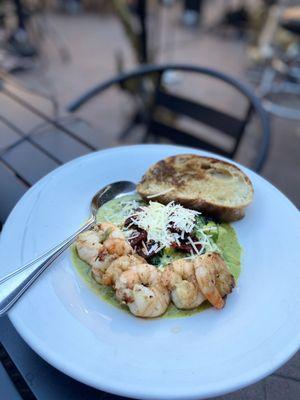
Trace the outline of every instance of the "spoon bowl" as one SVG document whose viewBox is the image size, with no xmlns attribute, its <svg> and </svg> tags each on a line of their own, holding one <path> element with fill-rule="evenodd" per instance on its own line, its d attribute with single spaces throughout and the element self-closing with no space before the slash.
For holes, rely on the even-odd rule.
<svg viewBox="0 0 300 400">
<path fill-rule="evenodd" d="M 132 182 L 128 181 L 120 181 L 108 185 L 101 189 L 96 193 L 92 199 L 91 204 L 91 212 L 94 217 L 96 217 L 97 212 L 100 207 L 107 202 L 115 198 L 125 195 L 133 193 L 136 189 L 136 185 Z"/>
</svg>

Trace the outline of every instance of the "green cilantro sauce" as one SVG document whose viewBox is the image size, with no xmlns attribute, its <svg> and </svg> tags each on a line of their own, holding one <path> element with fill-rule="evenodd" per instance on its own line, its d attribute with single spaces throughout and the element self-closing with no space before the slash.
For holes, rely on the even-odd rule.
<svg viewBox="0 0 300 400">
<path fill-rule="evenodd" d="M 228 224 L 223 223 L 218 225 L 218 234 L 215 241 L 220 251 L 236 281 L 238 279 L 241 269 L 241 247 L 238 242 L 236 234 L 233 228 Z M 119 303 L 115 297 L 114 290 L 110 287 L 99 284 L 92 278 L 90 266 L 80 259 L 77 254 L 75 246 L 71 247 L 72 262 L 80 276 L 91 289 L 104 300 L 116 307 L 129 312 L 126 306 Z M 120 226 L 124 221 L 124 211 L 128 202 L 133 200 L 140 201 L 139 195 L 130 195 L 109 201 L 98 210 L 97 217 L 97 222 L 108 221 Z M 171 303 L 163 317 L 180 317 L 189 316 L 204 310 L 210 307 L 207 301 L 196 308 L 191 310 L 179 310 Z M 158 260 L 159 265 L 165 265 L 175 259 L 183 257 L 182 253 L 167 250 Z"/>
</svg>

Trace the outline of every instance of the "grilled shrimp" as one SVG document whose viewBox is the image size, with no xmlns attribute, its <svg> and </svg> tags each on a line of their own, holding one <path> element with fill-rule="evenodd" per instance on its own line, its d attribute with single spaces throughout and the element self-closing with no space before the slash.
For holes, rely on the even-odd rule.
<svg viewBox="0 0 300 400">
<path fill-rule="evenodd" d="M 201 291 L 208 301 L 215 307 L 219 309 L 225 306 L 224 297 L 231 292 L 235 285 L 234 278 L 230 272 L 225 261 L 223 259 L 218 253 L 212 253 L 210 252 L 195 258 L 193 261 L 194 262 L 196 278 Z"/>
<path fill-rule="evenodd" d="M 132 253 L 132 249 L 130 245 L 126 240 L 124 235 L 120 229 L 111 223 L 107 222 L 104 222 L 99 225 L 99 232 L 103 239 L 103 245 L 105 249 L 110 254 L 121 256 Z"/>
<path fill-rule="evenodd" d="M 93 266 L 98 266 L 100 263 L 98 256 L 103 247 L 101 243 L 98 229 L 93 229 L 84 232 L 79 235 L 76 241 L 76 247 L 79 257 L 90 265 Z"/>
<path fill-rule="evenodd" d="M 196 307 L 200 305 L 206 299 L 201 292 L 199 287 L 195 276 L 194 265 L 191 260 L 180 259 L 173 262 L 163 271 L 162 276 L 163 283 L 171 292 L 171 298 L 175 306 L 180 309 L 191 309 Z"/>
<path fill-rule="evenodd" d="M 78 237 L 76 243 L 76 247 L 79 257 L 86 262 L 92 267 L 92 274 L 97 282 L 102 283 L 102 276 L 113 260 L 123 255 L 132 253 L 132 248 L 126 240 L 122 232 L 114 225 L 108 222 L 103 222 L 90 230 L 82 233 Z"/>
<path fill-rule="evenodd" d="M 170 302 L 170 298 L 168 290 L 163 285 L 161 279 L 161 272 L 151 265 L 147 264 L 137 264 L 122 273 L 117 279 L 115 284 L 116 296 L 119 300 L 127 304 L 129 309 L 135 316 L 148 318 L 162 315 L 166 310 Z"/>
<path fill-rule="evenodd" d="M 132 255 L 128 255 L 122 256 L 114 260 L 107 269 L 104 274 L 102 278 L 102 283 L 105 285 L 110 286 L 114 286 L 117 279 L 122 273 L 135 265 L 139 264 L 143 264 L 145 261 L 144 259 L 136 254 Z"/>
</svg>

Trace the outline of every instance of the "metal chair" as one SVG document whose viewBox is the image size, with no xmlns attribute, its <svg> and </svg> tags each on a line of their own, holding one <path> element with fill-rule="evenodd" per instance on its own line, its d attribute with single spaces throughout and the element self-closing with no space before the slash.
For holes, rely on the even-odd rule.
<svg viewBox="0 0 300 400">
<path fill-rule="evenodd" d="M 118 87 L 125 91 L 136 82 L 137 92 L 143 106 L 137 111 L 127 127 L 120 137 L 122 139 L 130 134 L 131 130 L 137 125 L 144 125 L 145 130 L 142 142 L 156 141 L 159 139 L 166 139 L 177 144 L 190 146 L 214 152 L 231 158 L 235 157 L 246 129 L 255 114 L 258 118 L 261 129 L 261 136 L 260 145 L 256 152 L 256 159 L 252 168 L 257 171 L 261 170 L 267 157 L 270 138 L 270 130 L 269 119 L 258 98 L 247 87 L 237 80 L 223 73 L 211 69 L 188 65 L 166 64 L 168 65 L 146 65 L 127 73 L 123 73 L 95 86 L 69 105 L 68 111 L 75 112 L 91 100 L 112 87 Z M 248 102 L 243 118 L 238 118 L 208 105 L 170 93 L 164 79 L 169 71 L 193 73 L 198 76 L 204 76 L 212 78 L 224 83 L 233 88 Z M 222 134 L 233 139 L 233 146 L 228 150 L 218 144 L 214 144 L 179 128 L 176 123 L 178 116 L 185 116 Z M 172 118 L 165 118 L 166 114 L 171 114 Z M 163 108 L 163 112 L 157 112 Z"/>
<path fill-rule="evenodd" d="M 295 120 L 300 120 L 299 106 L 300 96 L 300 52 L 299 48 L 300 30 L 300 6 L 289 7 L 290 1 L 278 0 L 268 11 L 268 15 L 265 23 L 259 35 L 258 45 L 254 52 L 257 63 L 258 71 L 263 67 L 262 72 L 256 92 L 261 100 L 266 111 L 273 115 L 283 118 Z M 287 36 L 282 38 L 284 31 Z"/>
</svg>

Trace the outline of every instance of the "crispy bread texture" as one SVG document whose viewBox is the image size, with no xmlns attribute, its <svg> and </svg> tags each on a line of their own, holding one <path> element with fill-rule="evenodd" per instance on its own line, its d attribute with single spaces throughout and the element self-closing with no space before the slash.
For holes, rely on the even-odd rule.
<svg viewBox="0 0 300 400">
<path fill-rule="evenodd" d="M 182 155 L 172 156 L 158 162 L 150 167 L 143 177 L 137 188 L 138 193 L 146 200 L 158 201 L 164 204 L 174 201 L 178 202 L 188 208 L 196 209 L 219 219 L 220 221 L 229 222 L 241 219 L 245 213 L 245 209 L 251 202 L 253 198 L 253 187 L 250 180 L 239 168 L 232 164 L 221 160 L 190 154 L 184 154 Z"/>
</svg>

